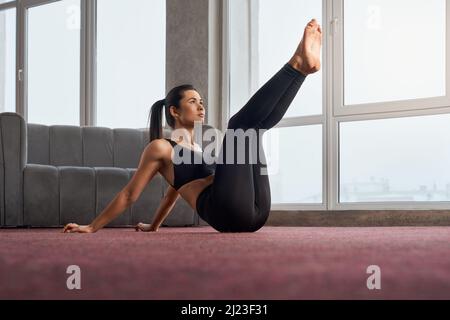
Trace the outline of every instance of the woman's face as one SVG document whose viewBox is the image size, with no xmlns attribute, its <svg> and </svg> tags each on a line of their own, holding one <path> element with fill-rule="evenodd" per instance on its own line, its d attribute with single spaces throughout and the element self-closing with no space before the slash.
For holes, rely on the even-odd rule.
<svg viewBox="0 0 450 320">
<path fill-rule="evenodd" d="M 184 96 L 180 102 L 180 108 L 178 109 L 172 106 L 170 109 L 171 114 L 174 116 L 180 126 L 185 127 L 193 127 L 195 122 L 196 121 L 204 123 L 205 115 L 205 109 L 203 100 L 197 91 L 193 90 L 189 90 L 184 92 Z"/>
</svg>

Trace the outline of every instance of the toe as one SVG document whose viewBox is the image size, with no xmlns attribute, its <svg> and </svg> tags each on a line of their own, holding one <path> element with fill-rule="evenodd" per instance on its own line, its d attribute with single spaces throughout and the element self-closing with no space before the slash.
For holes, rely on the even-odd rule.
<svg viewBox="0 0 450 320">
<path fill-rule="evenodd" d="M 311 32 L 315 32 L 315 31 L 319 30 L 319 28 L 320 26 L 316 23 L 309 22 L 306 28 L 306 30 L 307 30 Z"/>
</svg>

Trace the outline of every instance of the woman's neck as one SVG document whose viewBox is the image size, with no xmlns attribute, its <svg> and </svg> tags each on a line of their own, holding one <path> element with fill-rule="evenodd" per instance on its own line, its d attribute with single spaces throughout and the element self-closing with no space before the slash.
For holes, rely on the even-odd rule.
<svg viewBox="0 0 450 320">
<path fill-rule="evenodd" d="M 171 139 L 177 142 L 178 143 L 182 143 L 182 144 L 194 146 L 195 144 L 194 133 L 194 129 L 187 128 L 183 127 L 176 127 L 172 133 Z"/>
<path fill-rule="evenodd" d="M 178 144 L 194 151 L 200 152 L 204 152 L 203 151 L 201 147 L 200 144 L 195 142 L 194 135 L 195 130 L 194 129 L 190 130 L 186 128 L 177 128 L 172 131 L 171 136 L 171 140 L 175 141 Z"/>
</svg>

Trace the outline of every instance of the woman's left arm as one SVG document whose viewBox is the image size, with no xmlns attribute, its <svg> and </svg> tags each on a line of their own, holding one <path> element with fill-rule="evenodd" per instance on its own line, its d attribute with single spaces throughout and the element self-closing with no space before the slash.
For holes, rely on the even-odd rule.
<svg viewBox="0 0 450 320">
<path fill-rule="evenodd" d="M 176 201 L 179 197 L 179 193 L 171 186 L 169 186 L 166 193 L 161 202 L 160 205 L 157 210 L 155 216 L 151 225 L 151 231 L 157 231 L 162 223 L 166 218 L 169 214 L 173 208 L 176 202 Z"/>
</svg>

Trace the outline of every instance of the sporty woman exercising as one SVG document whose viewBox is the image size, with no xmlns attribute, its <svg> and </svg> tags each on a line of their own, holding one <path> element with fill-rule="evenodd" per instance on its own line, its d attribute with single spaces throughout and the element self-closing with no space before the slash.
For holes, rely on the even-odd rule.
<svg viewBox="0 0 450 320">
<path fill-rule="evenodd" d="M 145 187 L 158 171 L 170 184 L 151 224 L 138 223 L 135 227 L 136 231 L 156 231 L 170 212 L 180 195 L 202 218 L 219 232 L 255 232 L 264 225 L 268 217 L 271 204 L 271 197 L 268 176 L 260 173 L 266 167 L 261 137 L 257 135 L 256 143 L 260 157 L 255 161 L 247 161 L 252 146 L 250 141 L 244 145 L 246 163 L 222 161 L 213 166 L 204 164 L 173 162 L 174 147 L 192 155 L 199 154 L 199 147 L 194 141 L 194 125 L 196 121 L 204 121 L 204 110 L 203 101 L 195 88 L 189 85 L 184 85 L 171 90 L 165 99 L 157 102 L 151 107 L 150 142 L 142 153 L 138 169 L 128 184 L 115 197 L 99 216 L 86 226 L 70 223 L 64 227 L 63 232 L 91 233 L 100 229 L 118 216 L 137 200 Z M 219 159 L 227 159 L 227 150 L 230 146 L 225 143 L 228 135 L 235 130 L 267 130 L 275 126 L 282 118 L 298 92 L 307 75 L 317 72 L 321 68 L 320 55 L 322 40 L 322 29 L 314 18 L 305 28 L 303 38 L 292 58 L 266 83 L 255 93 L 244 107 L 230 119 L 221 147 Z M 162 139 L 162 112 L 165 106 L 166 121 L 173 130 L 181 129 L 188 133 L 179 140 Z"/>
</svg>

